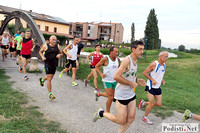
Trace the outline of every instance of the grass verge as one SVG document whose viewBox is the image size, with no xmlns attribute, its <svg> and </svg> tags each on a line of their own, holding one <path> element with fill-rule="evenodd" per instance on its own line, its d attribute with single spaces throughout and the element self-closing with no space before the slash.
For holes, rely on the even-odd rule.
<svg viewBox="0 0 200 133">
<path fill-rule="evenodd" d="M 12 83 L 8 82 L 9 77 L 5 75 L 5 71 L 1 69 L 0 70 L 0 131 L 3 132 L 16 132 L 25 133 L 29 132 L 31 133 L 35 132 L 40 133 L 45 133 L 47 132 L 52 133 L 56 132 L 61 133 L 66 133 L 66 131 L 60 129 L 60 124 L 52 121 L 47 121 L 47 120 L 43 118 L 43 114 L 36 110 L 39 108 L 35 106 L 31 106 L 25 107 L 27 106 L 21 106 L 27 104 L 27 96 L 23 93 L 12 89 L 11 87 Z"/>
</svg>

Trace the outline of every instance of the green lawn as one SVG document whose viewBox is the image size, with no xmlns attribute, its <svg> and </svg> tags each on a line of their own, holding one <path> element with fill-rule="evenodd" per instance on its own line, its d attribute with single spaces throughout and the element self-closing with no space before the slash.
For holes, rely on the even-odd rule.
<svg viewBox="0 0 200 133">
<path fill-rule="evenodd" d="M 183 113 L 186 108 L 187 108 L 194 112 L 198 114 L 200 111 L 200 75 L 200 56 L 198 55 L 190 54 L 182 52 L 174 51 L 169 51 L 178 55 L 178 58 L 171 58 L 167 61 L 166 66 L 167 66 L 165 76 L 164 78 L 166 82 L 166 86 L 161 86 L 162 90 L 163 98 L 163 106 L 161 107 L 155 107 L 152 111 L 155 115 L 160 116 L 163 118 L 167 117 L 172 115 L 173 111 L 176 110 L 179 112 Z M 151 51 L 147 51 L 147 58 L 145 62 L 144 58 L 138 60 L 138 71 L 137 75 L 141 78 L 146 79 L 142 74 L 142 73 L 151 62 L 158 59 L 158 55 L 160 51 L 161 50 L 149 50 Z M 79 71 L 77 75 L 81 80 L 85 79 L 90 72 L 90 69 L 88 64 L 81 64 L 80 67 Z M 144 91 L 144 87 L 138 87 L 137 89 L 136 87 L 137 103 L 138 103 L 140 98 L 147 100 L 147 92 Z M 103 88 L 103 87 L 100 76 L 98 76 L 98 87 Z M 89 83 L 92 87 L 93 85 L 93 79 L 92 77 Z M 102 92 L 105 89 L 101 89 Z"/>
<path fill-rule="evenodd" d="M 19 133 L 36 133 L 34 132 L 41 133 L 47 133 L 45 132 L 54 133 L 56 132 L 61 133 L 66 133 L 66 131 L 60 129 L 60 124 L 52 121 L 48 121 L 43 118 L 43 114 L 36 110 L 39 108 L 35 106 L 27 106 L 27 97 L 24 93 L 16 91 L 11 88 L 12 83 L 8 82 L 7 80 L 9 77 L 5 75 L 5 71 L 1 69 L 0 70 L 0 132 Z"/>
</svg>

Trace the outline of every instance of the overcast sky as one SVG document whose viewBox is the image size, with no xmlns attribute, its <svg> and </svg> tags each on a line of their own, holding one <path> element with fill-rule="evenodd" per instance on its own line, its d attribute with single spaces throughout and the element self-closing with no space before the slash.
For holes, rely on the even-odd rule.
<svg viewBox="0 0 200 133">
<path fill-rule="evenodd" d="M 154 8 L 157 15 L 160 38 L 162 41 L 162 46 L 166 47 L 175 48 L 182 44 L 186 46 L 187 49 L 194 48 L 200 49 L 200 0 L 119 0 L 103 0 L 99 1 L 91 0 L 54 0 L 54 2 L 50 0 L 35 0 L 31 1 L 27 0 L 0 0 L 0 4 L 3 5 L 12 7 L 19 8 L 21 2 L 21 9 L 28 10 L 32 10 L 33 12 L 42 13 L 49 15 L 60 17 L 64 19 L 69 22 L 77 22 L 75 21 L 86 22 L 98 21 L 107 22 L 113 22 L 122 23 L 124 27 L 124 32 L 123 41 L 127 42 L 128 40 L 130 43 L 131 33 L 131 25 L 133 21 L 135 24 L 135 38 L 138 39 L 144 37 L 144 32 L 146 24 L 147 18 L 151 9 Z"/>
</svg>

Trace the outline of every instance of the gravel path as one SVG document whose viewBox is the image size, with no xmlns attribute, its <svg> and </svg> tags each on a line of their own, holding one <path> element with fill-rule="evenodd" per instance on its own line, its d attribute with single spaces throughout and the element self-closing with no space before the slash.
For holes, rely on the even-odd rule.
<svg viewBox="0 0 200 133">
<path fill-rule="evenodd" d="M 39 111 L 44 113 L 45 118 L 61 123 L 61 127 L 71 133 L 115 133 L 118 131 L 119 125 L 111 122 L 104 118 L 99 120 L 95 123 L 92 122 L 92 115 L 101 105 L 105 109 L 106 98 L 100 97 L 98 102 L 96 102 L 93 93 L 93 88 L 89 86 L 85 87 L 83 82 L 81 80 L 77 80 L 80 86 L 72 87 L 71 84 L 71 77 L 64 74 L 62 78 L 59 78 L 60 71 L 56 73 L 52 81 L 53 91 L 52 91 L 56 99 L 52 101 L 49 100 L 46 85 L 44 87 L 40 87 L 38 79 L 45 76 L 44 72 L 39 74 L 33 73 L 34 74 L 26 73 L 30 80 L 24 81 L 23 77 L 23 73 L 18 73 L 18 67 L 12 59 L 8 57 L 4 63 L 1 57 L 0 64 L 0 69 L 4 68 L 6 71 L 6 75 L 11 77 L 8 81 L 14 81 L 13 88 L 21 91 L 26 93 L 29 97 L 29 103 L 32 105 L 38 106 L 40 107 Z M 152 114 L 149 115 L 149 117 L 154 123 L 154 125 L 148 125 L 141 120 L 142 116 L 143 116 L 144 112 L 140 110 L 137 110 L 135 120 L 127 131 L 127 133 L 162 133 L 162 122 L 176 122 L 180 123 L 183 115 L 175 111 L 173 116 L 168 118 L 164 120 Z M 112 104 L 111 111 L 113 113 L 115 113 L 115 104 Z M 43 64 L 39 62 L 39 69 L 42 70 L 43 68 Z M 192 122 L 197 123 L 197 121 L 192 120 L 188 120 L 188 122 Z"/>
</svg>

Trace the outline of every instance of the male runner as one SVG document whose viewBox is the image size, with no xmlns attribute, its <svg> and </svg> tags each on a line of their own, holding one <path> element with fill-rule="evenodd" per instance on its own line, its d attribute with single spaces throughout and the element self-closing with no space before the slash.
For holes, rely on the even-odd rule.
<svg viewBox="0 0 200 133">
<path fill-rule="evenodd" d="M 200 121 L 200 115 L 195 114 L 190 111 L 191 110 L 186 109 L 184 114 L 183 121 L 184 123 L 187 119 L 191 118 L 195 119 L 199 121 Z"/>
<path fill-rule="evenodd" d="M 145 114 L 142 120 L 148 124 L 151 125 L 154 123 L 148 119 L 150 118 L 147 117 L 149 113 L 154 106 L 158 106 L 158 107 L 162 106 L 162 94 L 160 86 L 161 86 L 161 82 L 164 86 L 165 85 L 165 81 L 163 79 L 166 68 L 165 62 L 167 61 L 168 57 L 168 53 L 167 51 L 163 51 L 159 53 L 159 57 L 158 61 L 155 61 L 149 65 L 143 73 L 144 76 L 148 78 L 147 83 L 145 90 L 146 92 L 147 90 L 148 98 L 149 102 L 145 102 L 145 101 L 141 99 L 138 105 L 138 109 L 139 109 L 145 105 L 147 105 L 146 109 L 145 110 Z M 156 101 L 153 100 L 156 99 Z"/>
<path fill-rule="evenodd" d="M 110 120 L 111 121 L 121 125 L 118 133 L 122 133 L 126 131 L 133 121 L 135 117 L 136 109 L 136 96 L 134 90 L 138 85 L 139 83 L 141 86 L 145 86 L 145 81 L 136 77 L 137 67 L 137 59 L 141 57 L 143 53 L 144 49 L 144 45 L 143 42 L 139 41 L 134 41 L 131 46 L 131 53 L 129 56 L 125 57 L 120 66 L 117 70 L 114 76 L 114 80 L 118 81 L 115 91 L 114 98 L 116 101 L 116 107 L 117 115 L 112 114 L 110 113 L 106 113 L 101 107 L 93 116 L 93 122 L 97 121 L 97 119 L 104 117 Z"/>
<path fill-rule="evenodd" d="M 60 46 L 57 43 L 56 45 L 56 40 L 57 40 L 56 36 L 52 35 L 49 40 L 50 40 L 50 41 L 49 45 L 48 43 L 43 46 L 40 50 L 39 53 L 43 61 L 45 61 L 46 75 L 46 77 L 45 78 L 41 78 L 39 79 L 41 87 L 42 86 L 44 85 L 44 81 L 47 80 L 47 86 L 49 94 L 50 101 L 51 100 L 55 99 L 55 98 L 52 93 L 52 89 L 51 82 L 54 76 L 56 71 L 56 67 L 58 66 L 58 57 L 59 59 L 62 55 L 63 56 Z M 45 52 L 45 55 L 43 55 L 43 52 Z"/>
<path fill-rule="evenodd" d="M 31 57 L 31 52 L 33 52 L 35 47 L 35 45 L 34 41 L 31 37 L 31 32 L 32 31 L 28 30 L 25 32 L 25 36 L 23 39 L 22 37 L 20 43 L 22 43 L 21 53 L 23 66 L 24 78 L 26 80 L 28 80 L 29 79 L 26 74 L 26 67 Z"/>
<path fill-rule="evenodd" d="M 16 44 L 17 42 L 17 54 L 18 56 L 16 64 L 19 65 L 19 72 L 22 72 L 21 59 L 21 52 L 22 44 L 20 42 L 21 38 L 24 38 L 25 34 L 25 32 L 23 31 L 21 31 L 21 36 L 14 37 L 16 38 L 14 40 Z"/>
<path fill-rule="evenodd" d="M 66 68 L 62 70 L 59 76 L 61 78 L 64 72 L 66 72 L 71 69 L 70 65 L 72 65 L 72 86 L 76 86 L 79 84 L 75 82 L 77 68 L 76 67 L 77 54 L 78 48 L 77 42 L 78 44 L 79 40 L 79 39 L 76 35 L 73 40 L 73 43 L 66 46 L 63 51 L 67 56 L 68 62 L 66 64 Z"/>
<path fill-rule="evenodd" d="M 96 89 L 94 92 L 96 99 L 97 102 L 99 96 L 103 96 L 108 98 L 106 104 L 106 112 L 110 113 L 110 109 L 114 96 L 115 88 L 117 83 L 116 82 L 114 79 L 114 75 L 117 69 L 120 65 L 120 60 L 121 59 L 117 58 L 118 54 L 118 48 L 116 47 L 111 47 L 109 51 L 110 51 L 110 55 L 103 58 L 96 64 L 95 68 L 98 73 L 99 73 L 102 78 L 102 81 L 106 92 L 101 93 L 96 91 Z M 100 67 L 103 66 L 103 74 L 101 71 L 99 67 Z"/>
</svg>

